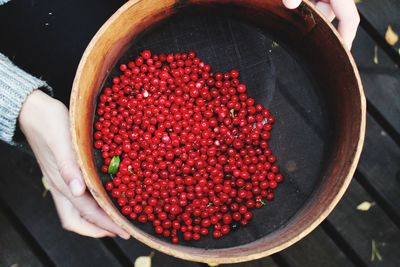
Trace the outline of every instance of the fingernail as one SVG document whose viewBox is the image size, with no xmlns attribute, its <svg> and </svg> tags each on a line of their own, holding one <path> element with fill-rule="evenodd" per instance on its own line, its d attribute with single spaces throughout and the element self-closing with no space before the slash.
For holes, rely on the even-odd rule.
<svg viewBox="0 0 400 267">
<path fill-rule="evenodd" d="M 79 196 L 83 193 L 84 187 L 82 182 L 78 179 L 75 179 L 71 181 L 69 185 L 71 191 L 74 196 Z"/>
</svg>

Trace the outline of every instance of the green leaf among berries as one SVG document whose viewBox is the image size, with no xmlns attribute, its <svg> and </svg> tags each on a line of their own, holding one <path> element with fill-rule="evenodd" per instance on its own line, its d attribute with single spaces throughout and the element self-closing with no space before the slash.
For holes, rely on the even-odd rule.
<svg viewBox="0 0 400 267">
<path fill-rule="evenodd" d="M 112 159 L 108 168 L 108 173 L 111 174 L 116 174 L 119 168 L 120 162 L 120 157 L 118 156 L 114 156 Z"/>
</svg>

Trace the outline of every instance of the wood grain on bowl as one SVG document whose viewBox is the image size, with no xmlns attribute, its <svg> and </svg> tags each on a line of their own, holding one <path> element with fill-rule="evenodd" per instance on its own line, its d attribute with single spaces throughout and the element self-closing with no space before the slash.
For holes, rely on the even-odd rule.
<svg viewBox="0 0 400 267">
<path fill-rule="evenodd" d="M 281 0 L 264 1 L 260 0 L 199 0 L 177 1 L 145 0 L 141 1 L 129 1 L 123 6 L 107 21 L 90 42 L 82 58 L 75 77 L 71 98 L 70 112 L 72 137 L 78 160 L 88 187 L 99 204 L 112 218 L 135 238 L 159 251 L 184 259 L 209 263 L 229 263 L 247 261 L 270 255 L 287 247 L 304 237 L 326 218 L 341 198 L 350 182 L 360 156 L 365 132 L 365 99 L 359 75 L 353 59 L 335 30 L 308 2 L 304 2 L 297 10 L 289 10 L 283 7 Z M 184 12 L 188 6 L 197 6 L 213 9 L 214 14 L 225 14 L 228 9 L 231 14 L 269 31 L 279 37 L 295 50 L 304 55 L 316 80 L 325 88 L 320 93 L 326 101 L 326 108 L 332 116 L 335 130 L 332 148 L 327 156 L 329 162 L 324 167 L 319 183 L 306 203 L 287 223 L 272 233 L 251 242 L 226 248 L 209 249 L 180 245 L 173 245 L 146 232 L 132 224 L 117 210 L 104 189 L 98 174 L 92 146 L 92 139 L 95 102 L 105 80 L 116 63 L 130 45 L 132 41 L 145 31 L 179 12 Z"/>
</svg>

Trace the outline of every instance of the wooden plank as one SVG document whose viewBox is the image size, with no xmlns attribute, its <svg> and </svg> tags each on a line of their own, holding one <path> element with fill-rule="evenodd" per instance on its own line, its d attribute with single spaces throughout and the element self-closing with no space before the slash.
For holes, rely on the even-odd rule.
<svg viewBox="0 0 400 267">
<path fill-rule="evenodd" d="M 358 66 L 360 72 L 366 95 L 370 104 L 374 106 L 377 110 L 390 124 L 396 132 L 395 135 L 400 133 L 400 121 L 398 117 L 400 113 L 400 70 L 388 56 L 385 51 L 378 47 L 377 59 L 378 57 L 378 64 L 374 64 L 374 48 L 376 44 L 364 30 L 360 28 L 354 42 L 352 52 Z"/>
<path fill-rule="evenodd" d="M 399 186 L 400 170 L 399 164 L 400 160 L 400 147 L 396 145 L 393 141 L 371 116 L 367 116 L 368 131 L 366 132 L 366 136 L 364 148 L 359 165 L 359 171 L 364 176 L 358 179 L 365 179 L 367 183 L 369 183 L 388 205 L 392 208 L 391 212 L 396 214 L 399 219 L 400 217 L 400 188 Z"/>
<path fill-rule="evenodd" d="M 400 250 L 400 231 L 392 221 L 388 217 L 379 205 L 375 205 L 368 211 L 360 211 L 356 209 L 357 205 L 364 201 L 373 201 L 373 199 L 360 185 L 355 179 L 353 181 L 346 194 L 332 214 L 328 218 L 328 222 L 332 224 L 341 236 L 351 247 L 365 266 L 377 266 L 394 267 L 400 265 L 400 259 L 397 255 Z M 375 258 L 371 263 L 371 243 L 374 239 L 378 246 L 378 250 L 383 259 L 382 262 Z"/>
<path fill-rule="evenodd" d="M 152 267 L 168 267 L 172 266 L 177 267 L 192 267 L 207 266 L 207 265 L 199 263 L 187 261 L 170 256 L 157 251 L 155 251 L 151 248 L 143 244 L 136 240 L 128 240 L 116 239 L 116 242 L 124 252 L 130 259 L 133 263 L 137 257 L 142 256 L 150 255 L 153 250 L 155 253 L 152 259 Z M 228 264 L 222 266 L 233 267 L 269 267 L 276 267 L 277 265 L 270 257 L 266 257 L 258 260 L 236 264 Z"/>
<path fill-rule="evenodd" d="M 352 50 L 360 71 L 363 82 L 365 92 L 371 107 L 372 104 L 384 119 L 374 113 L 367 115 L 367 126 L 366 137 L 363 151 L 358 169 L 363 177 L 358 177 L 359 181 L 365 186 L 371 186 L 369 192 L 375 191 L 383 201 L 381 206 L 388 206 L 387 210 L 390 214 L 400 218 L 400 189 L 397 185 L 400 170 L 397 163 L 400 162 L 400 151 L 398 138 L 400 131 L 400 122 L 399 118 L 400 110 L 400 71 L 398 68 L 382 49 L 378 48 L 378 65 L 373 62 L 375 43 L 367 33 L 362 28 L 359 31 Z M 386 120 L 391 126 L 382 128 L 382 123 L 385 125 Z"/>
<path fill-rule="evenodd" d="M 189 267 L 196 267 L 201 266 L 197 263 L 182 260 L 174 257 L 169 256 L 160 252 L 156 251 L 144 244 L 138 241 L 133 239 L 129 240 L 115 239 L 116 242 L 121 249 L 129 258 L 133 264 L 137 257 L 150 255 L 153 250 L 155 254 L 152 259 L 152 267 L 166 266 Z"/>
<path fill-rule="evenodd" d="M 227 267 L 275 267 L 279 265 L 272 259 L 274 257 L 267 257 L 253 261 L 246 262 L 234 264 L 226 264 L 220 266 Z M 280 263 L 279 266 L 281 266 Z"/>
<path fill-rule="evenodd" d="M 352 262 L 348 259 L 341 249 L 336 245 L 324 231 L 324 230 L 319 227 L 299 242 L 280 253 L 283 258 L 291 267 L 316 266 L 332 267 L 341 266 L 341 267 L 354 266 Z"/>
<path fill-rule="evenodd" d="M 36 256 L 24 239 L 21 235 L 13 225 L 13 222 L 9 220 L 2 210 L 0 208 L 0 266 L 39 266 L 37 267 L 44 266 Z"/>
<path fill-rule="evenodd" d="M 57 266 L 121 266 L 118 261 L 105 247 L 99 240 L 80 236 L 62 229 L 52 201 L 50 196 L 42 197 L 43 187 L 41 183 L 41 173 L 34 159 L 12 147 L 8 146 L 4 144 L 0 144 L 1 152 L 0 169 L 2 170 L 0 177 L 0 194 L 7 204 L 15 213 L 18 218 L 30 232 L 37 242 Z"/>
<path fill-rule="evenodd" d="M 363 16 L 376 30 L 383 38 L 387 28 L 390 24 L 394 30 L 400 35 L 400 18 L 399 14 L 400 8 L 400 1 L 396 0 L 365 0 L 358 3 L 358 8 L 360 12 Z M 400 47 L 400 41 L 393 48 L 397 51 Z"/>
</svg>

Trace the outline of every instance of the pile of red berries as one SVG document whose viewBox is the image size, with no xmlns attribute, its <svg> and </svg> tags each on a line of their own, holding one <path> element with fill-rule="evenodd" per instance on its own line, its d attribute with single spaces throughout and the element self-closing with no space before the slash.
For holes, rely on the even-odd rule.
<svg viewBox="0 0 400 267">
<path fill-rule="evenodd" d="M 104 185 L 120 208 L 123 214 L 142 223 L 151 223 L 156 234 L 171 238 L 172 243 L 178 243 L 180 237 L 187 241 L 197 240 L 211 232 L 214 238 L 219 238 L 230 233 L 233 227 L 237 225 L 246 226 L 253 215 L 251 211 L 255 208 L 260 208 L 274 198 L 273 190 L 283 179 L 268 143 L 274 119 L 269 110 L 257 103 L 246 94 L 246 86 L 239 81 L 239 73 L 236 69 L 226 73 L 213 73 L 210 66 L 201 61 L 194 52 L 153 55 L 146 49 L 135 60 L 119 66 L 121 74 L 112 79 L 112 86 L 102 89 L 97 107 L 97 118 L 94 125 L 94 147 L 100 150 L 104 163 L 100 171 L 111 174 L 110 181 Z"/>
</svg>

